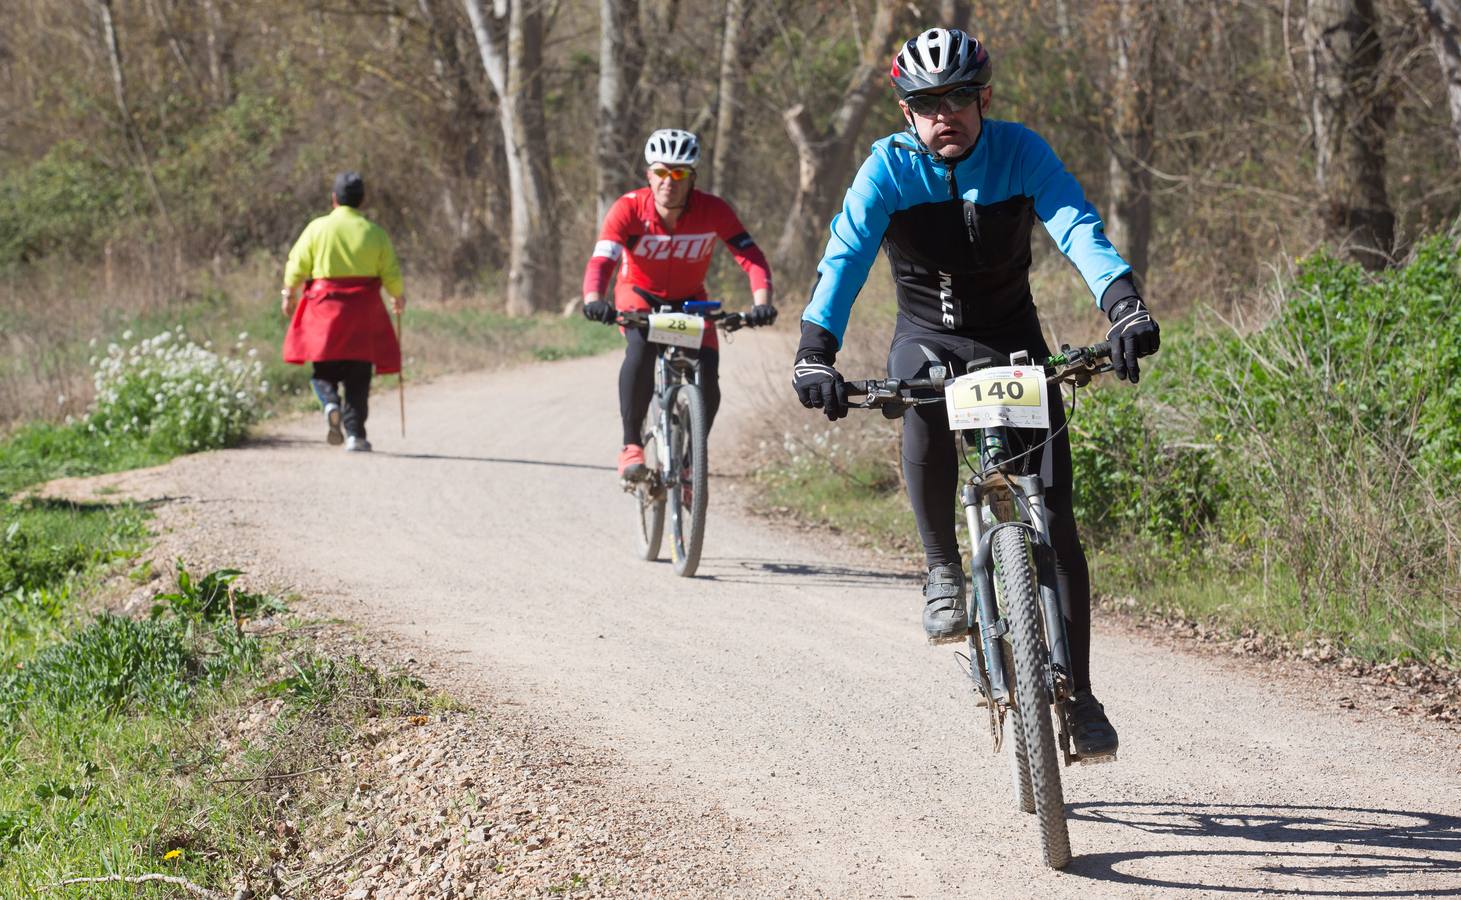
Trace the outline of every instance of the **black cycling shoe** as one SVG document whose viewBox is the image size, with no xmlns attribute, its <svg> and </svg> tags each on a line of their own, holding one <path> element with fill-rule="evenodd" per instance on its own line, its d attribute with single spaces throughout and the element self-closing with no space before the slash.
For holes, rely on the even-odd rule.
<svg viewBox="0 0 1461 900">
<path fill-rule="evenodd" d="M 1082 757 L 1114 756 L 1118 748 L 1118 737 L 1116 731 L 1107 718 L 1101 703 L 1087 690 L 1075 694 L 1068 707 L 1068 727 L 1076 755 Z"/>
<path fill-rule="evenodd" d="M 929 643 L 942 643 L 960 640 L 967 632 L 967 622 L 964 602 L 965 578 L 961 566 L 952 564 L 931 566 L 923 591 L 925 600 L 923 623 Z"/>
</svg>

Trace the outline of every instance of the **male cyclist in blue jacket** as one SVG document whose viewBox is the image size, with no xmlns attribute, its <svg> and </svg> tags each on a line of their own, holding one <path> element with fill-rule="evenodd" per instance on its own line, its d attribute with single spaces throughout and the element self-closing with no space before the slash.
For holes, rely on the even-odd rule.
<svg viewBox="0 0 1461 900">
<path fill-rule="evenodd" d="M 1139 380 L 1138 359 L 1159 349 L 1159 331 L 1133 283 L 1131 268 L 1110 245 L 1101 220 L 1078 183 L 1040 136 L 1020 124 L 983 118 L 992 98 L 990 56 L 977 40 L 959 30 L 932 28 L 907 41 L 895 57 L 890 74 L 908 130 L 877 141 L 847 192 L 818 269 L 819 277 L 802 319 L 802 336 L 795 360 L 794 387 L 803 406 L 821 408 L 831 421 L 847 415 L 845 383 L 834 366 L 853 304 L 880 246 L 885 247 L 895 280 L 898 314 L 887 369 L 891 378 L 925 377 L 931 364 L 961 375 L 970 361 L 985 357 L 1004 362 L 1013 351 L 1028 350 L 1034 359 L 1049 355 L 1029 286 L 1031 228 L 1037 218 L 1075 267 L 1110 320 L 1114 370 L 1121 379 Z M 903 416 L 903 469 L 928 564 L 923 621 L 930 642 L 956 641 L 965 635 L 965 576 L 956 536 L 954 496 L 958 481 L 957 448 L 943 404 L 918 406 Z M 1049 522 L 1074 671 L 1070 734 L 1080 756 L 1109 755 L 1117 750 L 1117 734 L 1089 688 L 1090 594 L 1088 568 L 1073 520 L 1071 446 L 1061 431 L 1044 454 Z M 1057 402 L 1051 408 L 1052 429 L 1059 429 L 1064 411 Z"/>
</svg>

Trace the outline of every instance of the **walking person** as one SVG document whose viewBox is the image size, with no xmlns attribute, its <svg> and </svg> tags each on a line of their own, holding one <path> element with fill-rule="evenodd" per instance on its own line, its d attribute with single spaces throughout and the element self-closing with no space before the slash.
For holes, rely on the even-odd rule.
<svg viewBox="0 0 1461 900">
<path fill-rule="evenodd" d="M 365 200 L 365 184 L 359 173 L 347 170 L 334 178 L 331 213 L 311 221 L 293 246 L 286 266 L 280 311 L 291 320 L 285 339 L 282 358 L 289 364 L 313 363 L 311 384 L 325 412 L 328 442 L 355 453 L 371 451 L 366 429 L 370 386 L 373 375 L 401 372 L 400 345 L 383 302 L 382 288 L 393 297 L 393 311 L 399 316 L 406 303 L 399 263 L 387 233 L 359 212 Z"/>
</svg>

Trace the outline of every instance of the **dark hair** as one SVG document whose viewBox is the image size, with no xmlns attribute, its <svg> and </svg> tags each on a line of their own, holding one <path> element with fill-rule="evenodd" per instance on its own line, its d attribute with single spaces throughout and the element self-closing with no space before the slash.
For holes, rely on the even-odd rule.
<svg viewBox="0 0 1461 900">
<path fill-rule="evenodd" d="M 365 189 L 363 178 L 357 171 L 347 171 L 336 175 L 333 186 L 333 193 L 337 202 L 344 206 L 357 207 L 363 202 Z"/>
</svg>

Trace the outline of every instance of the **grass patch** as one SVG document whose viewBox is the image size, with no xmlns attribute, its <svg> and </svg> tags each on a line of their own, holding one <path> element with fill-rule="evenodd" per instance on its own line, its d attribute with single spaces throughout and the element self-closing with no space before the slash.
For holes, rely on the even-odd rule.
<svg viewBox="0 0 1461 900">
<path fill-rule="evenodd" d="M 408 307 L 404 317 L 408 357 L 422 362 L 429 370 L 442 371 L 531 360 L 548 361 L 594 355 L 622 346 L 622 339 L 617 330 L 575 316 L 539 315 L 528 317 L 514 317 L 489 309 L 470 307 L 414 307 Z"/>
<path fill-rule="evenodd" d="M 311 792 L 308 774 L 327 769 L 354 740 L 362 723 L 380 716 L 416 716 L 447 705 L 419 680 L 402 673 L 383 673 L 354 658 L 339 659 L 320 652 L 311 636 L 286 630 L 269 639 L 250 636 L 236 626 L 246 615 L 281 616 L 285 610 L 279 599 L 238 589 L 234 569 L 196 575 L 180 565 L 176 589 L 158 595 L 149 619 L 141 621 L 104 614 L 33 653 L 0 680 L 0 896 L 123 897 L 165 895 L 162 889 L 118 884 L 77 886 L 60 892 L 45 889 L 65 878 L 156 873 L 177 875 L 218 890 L 227 890 L 241 874 L 259 873 L 301 851 L 292 821 L 321 820 L 338 813 L 338 798 L 333 792 Z M 236 726 L 249 710 L 274 702 L 283 707 L 251 731 Z"/>
<path fill-rule="evenodd" d="M 118 442 L 106 444 L 76 425 L 61 425 L 38 421 L 20 428 L 0 443 L 0 500 L 26 487 L 62 477 L 81 477 L 160 464 L 171 455 L 136 442 Z"/>
</svg>

